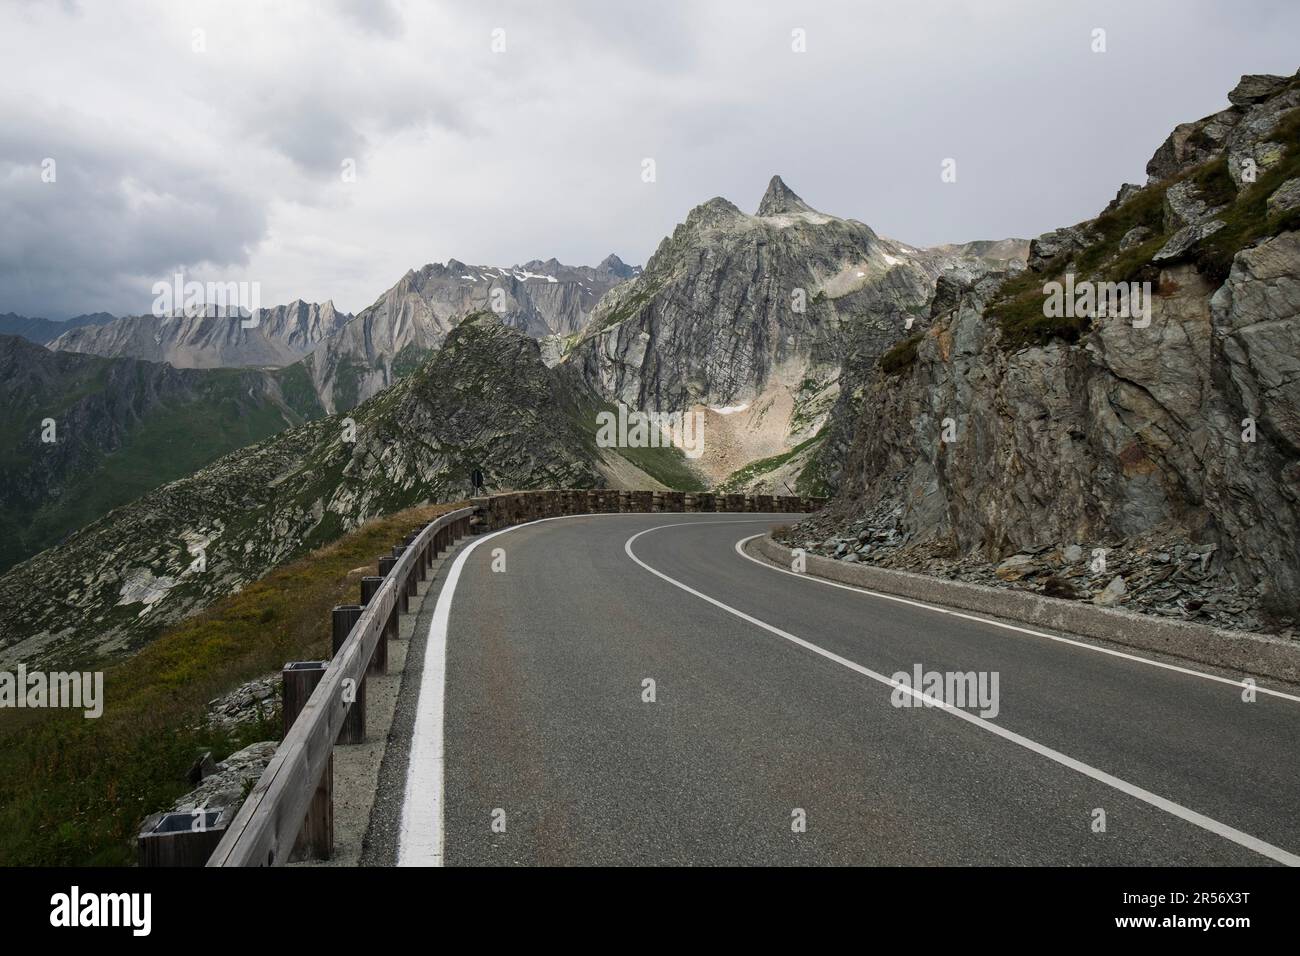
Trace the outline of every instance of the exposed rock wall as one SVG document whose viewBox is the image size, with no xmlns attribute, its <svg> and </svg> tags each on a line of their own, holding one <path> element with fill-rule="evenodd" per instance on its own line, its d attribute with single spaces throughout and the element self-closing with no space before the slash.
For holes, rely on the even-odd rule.
<svg viewBox="0 0 1300 956">
<path fill-rule="evenodd" d="M 1231 135 L 1221 113 L 1179 131 L 1152 159 L 1153 175 L 1165 175 L 1140 191 L 1127 186 L 1112 210 L 1164 204 L 1173 221 L 1154 223 L 1145 245 L 1108 244 L 1104 219 L 1052 233 L 1033 242 L 1023 301 L 1046 298 L 1039 285 L 1066 271 L 1101 280 L 1119 267 L 1153 283 L 1150 320 L 1100 315 L 1037 344 L 1010 344 L 1011 285 L 991 274 L 959 283 L 955 302 L 938 297 L 933 324 L 915 346 L 915 358 L 892 374 L 877 366 L 866 374 L 834 522 L 866 531 L 863 550 L 856 538 L 839 556 L 944 572 L 979 558 L 993 566 L 1012 556 L 1040 554 L 1074 545 L 1161 554 L 1174 547 L 1197 556 L 1199 576 L 1219 576 L 1224 602 L 1280 622 L 1295 616 L 1300 584 L 1300 235 L 1276 216 L 1250 220 L 1276 182 L 1235 182 L 1209 202 L 1194 205 L 1170 184 L 1227 182 L 1220 164 L 1267 153 L 1259 144 L 1283 139 L 1270 163 L 1275 179 L 1300 155 L 1292 112 L 1300 93 L 1293 79 L 1246 77 L 1242 84 L 1270 92 L 1234 108 Z M 1217 216 L 1244 239 L 1223 281 L 1188 248 L 1161 257 L 1170 236 Z M 1189 584 L 1184 602 L 1173 584 L 1171 600 L 1194 615 L 1205 603 Z M 1046 564 L 1025 583 L 1039 588 L 1060 569 Z M 1196 143 L 1218 143 L 1221 151 L 1204 156 Z M 1136 264 L 1126 258 L 1134 247 L 1142 254 Z"/>
</svg>

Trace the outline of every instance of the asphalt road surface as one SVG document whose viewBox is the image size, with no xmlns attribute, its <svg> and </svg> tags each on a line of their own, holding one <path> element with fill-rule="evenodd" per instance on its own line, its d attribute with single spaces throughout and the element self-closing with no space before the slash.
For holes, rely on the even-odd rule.
<svg viewBox="0 0 1300 956">
<path fill-rule="evenodd" d="M 736 544 L 791 516 L 650 514 L 571 517 L 538 522 L 475 539 L 453 562 L 428 631 L 400 813 L 397 861 L 407 865 L 766 864 L 966 865 L 1297 865 L 1300 861 L 1300 691 L 1264 680 L 1254 702 L 1244 702 L 1241 676 L 1090 642 L 1068 643 L 999 623 L 833 585 L 746 557 Z M 931 706 L 889 681 L 921 671 L 982 674 L 997 706 Z"/>
</svg>

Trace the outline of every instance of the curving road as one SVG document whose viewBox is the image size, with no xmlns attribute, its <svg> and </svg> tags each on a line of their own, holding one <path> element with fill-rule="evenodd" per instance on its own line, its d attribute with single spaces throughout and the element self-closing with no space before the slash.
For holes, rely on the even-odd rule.
<svg viewBox="0 0 1300 956">
<path fill-rule="evenodd" d="M 1082 639 L 1062 641 L 1018 627 L 835 585 L 779 569 L 742 553 L 737 543 L 791 516 L 646 514 L 587 516 L 540 521 L 476 539 L 452 561 L 431 619 L 422 670 L 411 687 L 415 729 L 398 771 L 403 777 L 396 861 L 412 865 L 753 864 L 1300 865 L 1300 692 L 1273 683 L 1246 704 L 1239 676 L 1122 651 Z M 923 671 L 997 673 L 997 708 L 894 705 L 922 702 L 889 684 L 892 674 Z"/>
</svg>

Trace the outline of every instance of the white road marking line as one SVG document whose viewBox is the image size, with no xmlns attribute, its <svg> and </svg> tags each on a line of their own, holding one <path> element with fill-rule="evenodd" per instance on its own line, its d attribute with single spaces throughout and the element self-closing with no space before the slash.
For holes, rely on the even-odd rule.
<svg viewBox="0 0 1300 956">
<path fill-rule="evenodd" d="M 426 640 L 422 674 L 409 753 L 398 846 L 397 866 L 441 866 L 443 862 L 444 836 L 443 818 L 445 754 L 444 733 L 447 630 L 452 599 L 464 565 L 477 546 L 504 531 L 499 531 L 472 540 L 456 557 L 441 588 Z"/>
<path fill-rule="evenodd" d="M 769 570 L 793 576 L 797 578 L 851 591 L 1009 630 L 1014 631 L 1192 676 L 1241 688 L 1246 686 L 1244 681 L 1220 676 L 1068 638 L 915 600 L 829 580 L 810 573 L 798 573 L 758 559 L 743 550 L 743 545 L 756 538 L 761 537 L 762 533 L 741 539 L 736 543 L 735 550 L 743 557 Z M 1300 703 L 1300 697 L 1256 684 L 1254 689 L 1260 693 Z"/>
<path fill-rule="evenodd" d="M 445 840 L 444 825 L 445 755 L 444 733 L 447 641 L 450 610 L 459 578 L 470 554 L 481 544 L 497 536 L 528 525 L 577 517 L 630 517 L 639 513 L 598 513 L 594 514 L 556 516 L 509 527 L 475 538 L 459 553 L 449 569 L 441 589 L 426 639 L 424 661 L 410 748 L 400 825 L 397 866 L 443 866 Z M 742 519 L 738 521 L 680 521 L 674 523 L 752 523 L 771 519 Z"/>
<path fill-rule="evenodd" d="M 625 543 L 625 552 L 639 566 L 672 585 L 741 619 L 835 663 L 889 687 L 903 690 L 916 698 L 984 730 L 1210 832 L 1287 866 L 1300 866 L 1300 856 L 1289 852 L 1098 769 L 973 714 L 926 695 L 912 688 L 730 606 L 681 582 L 646 564 L 632 551 L 632 543 L 641 536 L 674 525 L 663 525 L 633 534 Z"/>
</svg>

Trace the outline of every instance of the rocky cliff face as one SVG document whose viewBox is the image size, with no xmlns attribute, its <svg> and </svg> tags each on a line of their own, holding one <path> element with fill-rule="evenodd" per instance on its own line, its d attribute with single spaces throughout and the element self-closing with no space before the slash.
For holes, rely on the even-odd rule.
<svg viewBox="0 0 1300 956">
<path fill-rule="evenodd" d="M 1300 578 L 1300 206 L 1300 78 L 1247 77 L 1230 96 L 1231 109 L 1177 129 L 1152 158 L 1146 187 L 1126 186 L 1101 216 L 1035 239 L 1024 275 L 945 276 L 928 329 L 888 353 L 867 373 L 833 513 L 790 537 L 844 558 L 967 576 L 1250 628 L 1296 618 Z M 1048 282 L 1151 282 L 1149 314 L 1052 314 Z M 1105 549 L 1108 561 L 1098 570 L 1093 549 Z"/>
<path fill-rule="evenodd" d="M 639 277 L 606 296 L 595 309 L 585 334 L 566 357 L 603 396 L 634 408 L 663 411 L 700 410 L 707 414 L 704 467 L 716 480 L 759 458 L 783 456 L 818 433 L 840 394 L 856 387 L 856 363 L 877 357 L 927 315 L 937 275 L 960 260 L 985 268 L 976 250 L 924 251 L 878 236 L 869 226 L 813 210 L 778 177 L 773 178 L 754 215 L 747 215 L 726 199 L 715 198 L 694 209 L 656 251 Z M 736 486 L 763 488 L 763 476 Z"/>
<path fill-rule="evenodd" d="M 278 367 L 294 363 L 344 326 L 353 316 L 336 311 L 332 303 L 316 304 L 297 300 L 289 304 L 255 311 L 256 325 L 245 328 L 245 321 L 233 315 L 188 314 L 160 317 L 152 315 L 132 316 L 68 330 L 49 343 L 50 349 L 112 357 L 128 357 L 169 364 L 177 368 Z"/>
<path fill-rule="evenodd" d="M 595 268 L 565 266 L 552 259 L 506 268 L 467 265 L 454 259 L 444 265 L 431 264 L 407 274 L 303 363 L 324 406 L 332 412 L 349 409 L 409 372 L 440 344 L 460 318 L 477 310 L 491 310 L 501 321 L 538 339 L 569 336 L 584 328 L 597 301 L 610 289 L 639 272 L 612 255 Z"/>
<path fill-rule="evenodd" d="M 161 628 L 256 580 L 277 564 L 366 521 L 425 500 L 453 500 L 469 493 L 472 468 L 483 470 L 488 487 L 595 487 L 604 485 L 601 459 L 588 423 L 595 416 L 592 398 L 568 372 L 545 367 L 537 342 L 484 314 L 460 322 L 422 367 L 349 413 L 305 424 L 228 455 L 188 477 L 171 482 L 118 509 L 0 576 L 0 661 L 86 662 L 127 650 L 149 639 Z"/>
</svg>

